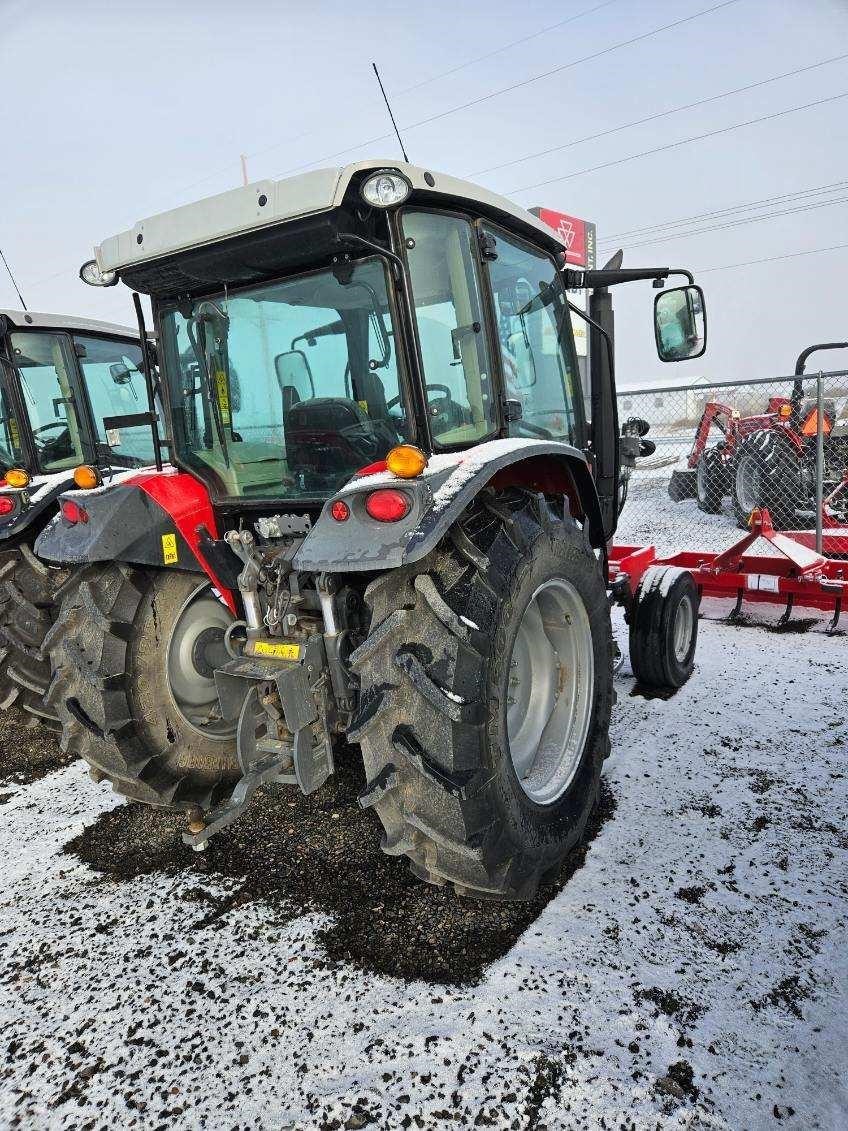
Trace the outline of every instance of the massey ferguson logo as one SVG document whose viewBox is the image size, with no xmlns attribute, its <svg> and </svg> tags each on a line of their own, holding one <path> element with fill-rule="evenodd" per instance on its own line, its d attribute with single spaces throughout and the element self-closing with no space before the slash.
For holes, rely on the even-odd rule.
<svg viewBox="0 0 848 1131">
<path fill-rule="evenodd" d="M 576 235 L 576 231 L 570 218 L 562 214 L 557 230 L 563 241 L 567 251 L 570 251 L 574 242 Z"/>
<path fill-rule="evenodd" d="M 557 211 L 541 208 L 535 208 L 530 211 L 555 231 L 564 244 L 566 259 L 569 265 L 586 267 L 594 265 L 595 226 L 579 218 Z"/>
</svg>

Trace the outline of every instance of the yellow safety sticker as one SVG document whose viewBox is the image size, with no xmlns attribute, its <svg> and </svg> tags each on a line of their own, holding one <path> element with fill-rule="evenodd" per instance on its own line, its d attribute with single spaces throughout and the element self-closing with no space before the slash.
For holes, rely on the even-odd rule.
<svg viewBox="0 0 848 1131">
<path fill-rule="evenodd" d="M 259 655 L 288 660 L 298 660 L 301 652 L 301 645 L 288 643 L 270 643 L 257 640 L 254 644 L 254 654 Z"/>
<path fill-rule="evenodd" d="M 357 403 L 364 413 L 368 414 L 368 404 L 367 400 L 359 400 Z"/>
<path fill-rule="evenodd" d="M 229 391 L 226 373 L 220 369 L 215 372 L 215 381 L 217 398 L 220 410 L 222 421 L 225 425 L 229 425 L 231 421 L 230 410 Z"/>
<path fill-rule="evenodd" d="M 14 417 L 9 417 L 8 424 L 10 438 L 13 446 L 16 450 L 20 450 L 20 435 L 17 422 Z"/>
<path fill-rule="evenodd" d="M 170 533 L 161 535 L 163 562 L 167 566 L 178 562 L 178 553 L 176 537 L 175 533 Z"/>
</svg>

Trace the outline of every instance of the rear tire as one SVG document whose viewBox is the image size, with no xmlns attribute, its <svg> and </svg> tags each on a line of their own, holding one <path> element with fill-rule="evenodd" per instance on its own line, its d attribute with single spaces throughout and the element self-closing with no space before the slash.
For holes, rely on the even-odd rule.
<svg viewBox="0 0 848 1131">
<path fill-rule="evenodd" d="M 229 794 L 240 775 L 233 726 L 215 719 L 217 700 L 211 670 L 219 662 L 217 630 L 231 619 L 200 574 L 178 571 L 137 569 L 121 562 L 82 568 L 66 589 L 56 620 L 45 642 L 53 673 L 48 700 L 62 722 L 61 747 L 86 759 L 96 780 L 109 779 L 117 793 L 152 805 L 187 809 L 195 805 L 210 807 Z"/>
<path fill-rule="evenodd" d="M 68 576 L 65 571 L 47 566 L 36 557 L 28 545 L 22 544 L 16 548 L 0 552 L 0 708 L 7 708 L 14 703 L 21 709 L 28 726 L 41 724 L 54 731 L 60 731 L 59 719 L 45 701 L 51 675 L 49 660 L 43 656 L 41 649 L 53 621 L 53 607 L 57 592 Z"/>
<path fill-rule="evenodd" d="M 719 452 L 715 449 L 710 449 L 703 452 L 699 460 L 696 475 L 696 491 L 698 506 L 703 512 L 713 514 L 721 513 L 723 496 L 726 492 L 726 475 L 723 461 Z"/>
<path fill-rule="evenodd" d="M 801 461 L 788 442 L 772 429 L 763 429 L 748 436 L 741 445 L 735 464 L 733 479 L 733 503 L 738 525 L 744 529 L 748 528 L 751 511 L 757 508 L 768 508 L 775 530 L 795 529 L 798 521 L 797 511 L 802 502 Z"/>
<path fill-rule="evenodd" d="M 596 558 L 574 519 L 558 517 L 545 497 L 515 491 L 500 496 L 487 491 L 458 522 L 438 548 L 415 567 L 382 574 L 365 592 L 373 615 L 370 635 L 350 659 L 361 680 L 361 707 L 348 738 L 361 744 L 368 784 L 360 802 L 374 807 L 384 827 L 383 851 L 406 855 L 416 876 L 436 885 L 452 882 L 460 894 L 511 899 L 532 899 L 541 878 L 580 843 L 598 794 L 602 760 L 610 750 L 608 733 L 612 696 L 612 641 L 606 589 Z M 541 712 L 542 734 L 568 733 L 555 759 L 535 763 L 519 777 L 515 761 L 532 708 L 514 673 L 531 673 L 530 686 L 547 688 L 551 712 Z M 534 660 L 518 659 L 528 641 L 540 643 Z M 575 720 L 573 732 L 555 729 L 565 720 Z M 551 692 L 551 657 L 558 672 Z"/>
</svg>

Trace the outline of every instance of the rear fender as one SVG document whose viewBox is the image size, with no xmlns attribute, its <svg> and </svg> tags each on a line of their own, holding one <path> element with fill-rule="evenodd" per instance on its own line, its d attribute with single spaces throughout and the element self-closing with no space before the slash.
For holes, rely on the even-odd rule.
<svg viewBox="0 0 848 1131">
<path fill-rule="evenodd" d="M 14 546 L 24 542 L 32 542 L 48 521 L 49 515 L 55 510 L 60 493 L 74 485 L 72 476 L 64 472 L 51 475 L 35 476 L 25 488 L 14 488 L 4 485 L 0 488 L 0 494 L 13 500 L 15 509 L 8 514 L 0 516 L 0 546 Z"/>
<path fill-rule="evenodd" d="M 377 571 L 412 564 L 431 552 L 482 489 L 488 485 L 502 490 L 512 486 L 568 497 L 570 512 L 586 525 L 592 546 L 603 547 L 605 541 L 597 492 L 584 454 L 574 447 L 553 441 L 513 439 L 491 441 L 466 451 L 432 457 L 422 477 L 404 480 L 387 472 L 355 478 L 325 504 L 320 517 L 294 556 L 294 568 L 301 570 L 337 572 Z M 410 503 L 409 513 L 400 522 L 388 523 L 373 520 L 366 511 L 365 499 L 373 490 L 390 487 L 404 492 Z M 340 499 L 348 505 L 349 518 L 341 523 L 332 518 L 331 507 Z"/>
<path fill-rule="evenodd" d="M 233 555 L 233 572 L 223 570 L 219 554 L 210 562 L 208 546 L 218 538 L 216 518 L 206 488 L 191 475 L 171 469 L 160 472 L 135 472 L 118 477 L 101 487 L 86 491 L 65 491 L 60 497 L 60 503 L 70 499 L 84 509 L 88 521 L 70 523 L 60 512 L 50 521 L 36 541 L 35 552 L 44 559 L 66 565 L 116 561 L 163 569 L 170 568 L 205 573 L 234 613 L 235 606 L 232 588 L 239 566 L 238 559 Z"/>
</svg>

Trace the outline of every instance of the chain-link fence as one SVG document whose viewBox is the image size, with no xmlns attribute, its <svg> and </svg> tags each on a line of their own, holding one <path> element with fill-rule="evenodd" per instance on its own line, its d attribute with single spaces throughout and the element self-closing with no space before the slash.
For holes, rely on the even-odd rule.
<svg viewBox="0 0 848 1131">
<path fill-rule="evenodd" d="M 803 540 L 814 547 L 818 538 L 826 554 L 848 557 L 848 370 L 735 383 L 699 381 L 687 386 L 660 384 L 618 389 L 618 412 L 623 431 L 637 432 L 639 417 L 651 425 L 645 438 L 656 446 L 652 454 L 641 457 L 621 488 L 627 492 L 615 541 L 624 544 L 654 543 L 663 554 L 683 549 L 719 551 L 738 539 L 755 507 L 768 508 L 776 530 L 807 532 Z"/>
</svg>

